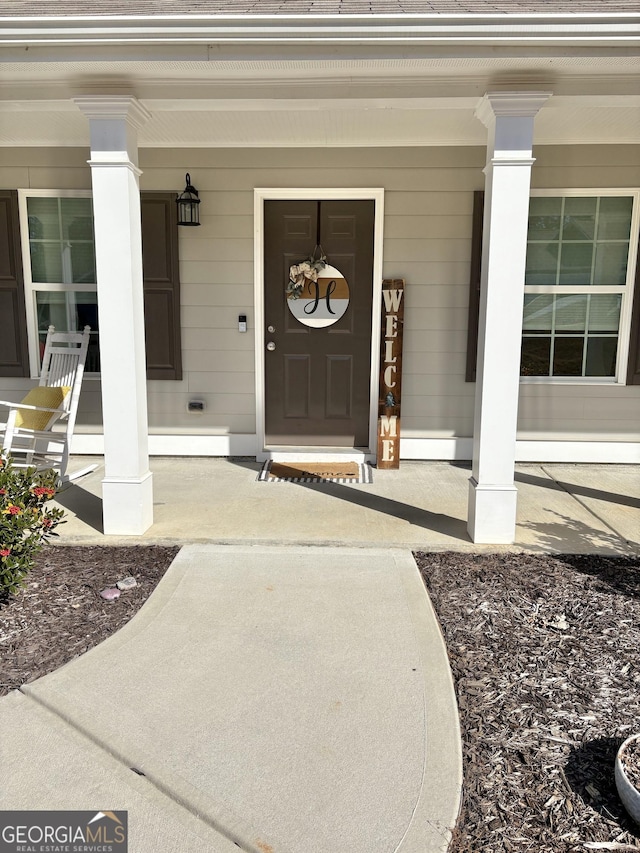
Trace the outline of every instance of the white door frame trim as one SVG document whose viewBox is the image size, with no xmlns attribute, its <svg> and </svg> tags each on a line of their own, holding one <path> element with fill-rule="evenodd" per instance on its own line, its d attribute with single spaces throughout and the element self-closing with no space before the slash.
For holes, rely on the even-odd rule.
<svg viewBox="0 0 640 853">
<path fill-rule="evenodd" d="M 375 462 L 377 446 L 377 430 L 379 375 L 379 333 L 381 310 L 384 203 L 384 188 L 254 188 L 254 295 L 255 331 L 256 414 L 257 452 L 258 461 L 275 458 L 276 453 L 266 449 L 264 366 L 265 337 L 264 314 L 264 200 L 297 200 L 301 199 L 326 200 L 373 200 L 375 205 L 372 317 L 369 438 L 369 446 L 365 453 L 352 453 L 352 457 Z M 324 450 L 319 448 L 292 448 L 288 449 L 283 447 L 280 451 L 290 459 L 297 449 L 300 456 L 309 455 L 320 456 Z M 328 455 L 325 447 L 324 456 Z"/>
</svg>

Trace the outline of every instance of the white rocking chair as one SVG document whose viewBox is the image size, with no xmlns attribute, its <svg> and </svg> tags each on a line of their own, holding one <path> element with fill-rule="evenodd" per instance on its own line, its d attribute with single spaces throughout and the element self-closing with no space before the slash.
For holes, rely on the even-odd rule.
<svg viewBox="0 0 640 853">
<path fill-rule="evenodd" d="M 51 325 L 48 330 L 39 385 L 31 390 L 20 403 L 0 401 L 0 405 L 8 408 L 9 412 L 2 439 L 2 449 L 10 454 L 15 467 L 34 467 L 38 470 L 52 468 L 58 472 L 60 482 L 65 483 L 95 469 L 95 465 L 69 476 L 66 472 L 89 342 L 90 327 L 86 325 L 83 332 L 57 332 Z"/>
</svg>

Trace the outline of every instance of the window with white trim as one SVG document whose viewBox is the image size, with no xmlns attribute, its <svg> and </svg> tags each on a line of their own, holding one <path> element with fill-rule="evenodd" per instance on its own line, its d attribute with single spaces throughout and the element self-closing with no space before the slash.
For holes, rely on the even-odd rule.
<svg viewBox="0 0 640 853">
<path fill-rule="evenodd" d="M 523 378 L 614 382 L 623 382 L 628 352 L 636 248 L 638 237 L 638 193 L 634 191 L 591 191 L 585 192 L 533 191 L 530 203 L 525 285 L 521 372 Z"/>
<path fill-rule="evenodd" d="M 91 192 L 45 191 L 20 191 L 19 196 L 30 357 L 32 377 L 39 374 L 48 326 L 53 325 L 59 331 L 71 331 L 82 330 L 86 324 L 92 328 L 86 366 L 86 373 L 97 373 L 99 368 L 98 322 L 93 215 Z"/>
</svg>

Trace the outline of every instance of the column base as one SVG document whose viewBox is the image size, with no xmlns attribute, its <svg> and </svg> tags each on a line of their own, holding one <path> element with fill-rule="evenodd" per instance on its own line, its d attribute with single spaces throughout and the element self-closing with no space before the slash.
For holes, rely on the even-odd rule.
<svg viewBox="0 0 640 853">
<path fill-rule="evenodd" d="M 105 478 L 102 482 L 103 510 L 103 531 L 105 535 L 142 535 L 153 523 L 153 497 L 152 474 L 149 472 L 140 478 Z"/>
<path fill-rule="evenodd" d="M 495 485 L 487 486 L 479 485 L 472 476 L 469 481 L 468 530 L 470 537 L 474 543 L 483 544 L 512 544 L 515 540 L 516 522 L 517 490 L 514 485 Z"/>
</svg>

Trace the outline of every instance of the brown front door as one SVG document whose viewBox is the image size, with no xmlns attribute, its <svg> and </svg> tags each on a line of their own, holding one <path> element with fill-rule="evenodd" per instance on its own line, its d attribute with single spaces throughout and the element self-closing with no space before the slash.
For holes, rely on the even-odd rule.
<svg viewBox="0 0 640 853">
<path fill-rule="evenodd" d="M 374 202 L 365 200 L 265 201 L 265 408 L 267 445 L 367 447 L 369 439 L 374 227 Z M 322 246 L 329 274 L 316 283 L 307 280 L 298 300 L 289 299 L 286 292 L 290 268 L 312 255 L 318 243 Z"/>
</svg>

